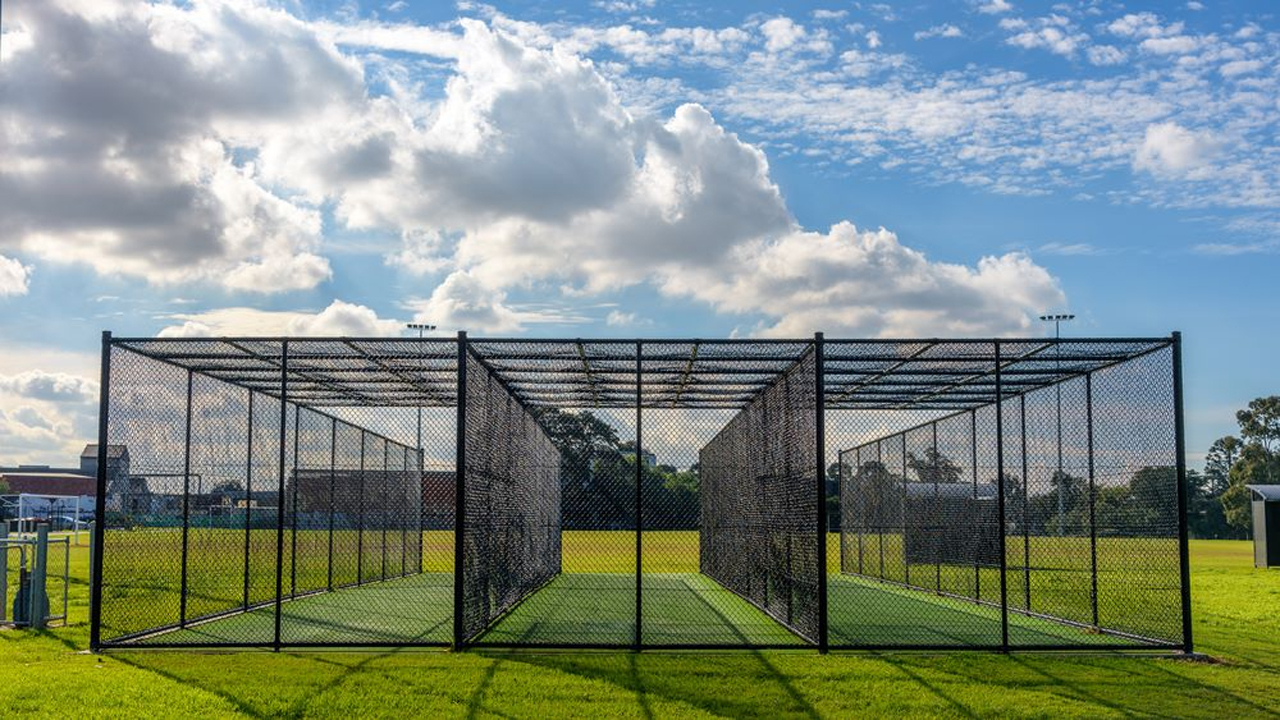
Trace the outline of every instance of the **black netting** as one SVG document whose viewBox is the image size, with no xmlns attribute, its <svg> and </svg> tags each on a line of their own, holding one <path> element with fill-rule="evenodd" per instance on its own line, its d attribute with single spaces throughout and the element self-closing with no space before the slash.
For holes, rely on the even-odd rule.
<svg viewBox="0 0 1280 720">
<path fill-rule="evenodd" d="M 818 514 L 816 490 L 818 406 L 816 395 L 816 359 L 812 352 L 741 410 L 701 452 L 701 526 L 700 571 L 748 600 L 807 639 L 817 642 L 819 631 L 819 599 Z"/>
<path fill-rule="evenodd" d="M 1001 400 L 957 412 L 937 412 L 934 419 L 877 437 L 876 428 L 891 428 L 912 416 L 910 407 L 851 410 L 835 418 L 841 435 L 871 437 L 837 454 L 841 515 L 840 560 L 842 575 L 832 586 L 833 643 L 854 646 L 998 646 L 1007 640 L 1010 646 L 1175 645 L 1182 640 L 1178 538 L 1172 349 L 1168 346 L 1080 370 L 1081 359 L 1101 354 L 1097 346 L 1065 342 L 1046 351 L 1014 346 L 1005 350 L 1000 370 Z M 956 374 L 959 380 L 975 378 L 971 364 Z M 1039 380 L 1052 367 L 1058 382 Z M 996 368 L 992 364 L 990 393 L 996 390 Z M 1001 603 L 1011 616 L 1005 629 Z M 898 597 L 884 604 L 889 587 Z"/>
<path fill-rule="evenodd" d="M 1078 648 L 1186 647 L 1185 524 L 1180 522 L 1177 344 L 1169 338 L 1114 340 L 725 341 L 310 339 L 116 339 L 109 347 L 98 636 L 105 645 L 522 645 L 613 647 L 944 647 Z"/>
<path fill-rule="evenodd" d="M 531 413 L 473 353 L 466 356 L 464 456 L 463 541 L 461 639 L 466 642 L 484 631 L 493 621 L 554 577 L 561 571 L 560 453 Z"/>
</svg>

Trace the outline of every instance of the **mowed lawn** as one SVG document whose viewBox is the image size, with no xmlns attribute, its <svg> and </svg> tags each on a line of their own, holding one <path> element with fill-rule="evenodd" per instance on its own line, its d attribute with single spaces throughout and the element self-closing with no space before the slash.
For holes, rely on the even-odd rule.
<svg viewBox="0 0 1280 720">
<path fill-rule="evenodd" d="M 115 651 L 101 656 L 88 655 L 87 597 L 88 553 L 81 548 L 72 555 L 71 626 L 42 632 L 0 631 L 0 717 L 69 715 L 186 716 L 388 716 L 563 717 L 589 713 L 606 717 L 938 715 L 1082 716 L 1280 717 L 1280 572 L 1253 570 L 1249 543 L 1222 541 L 1192 542 L 1193 596 L 1197 645 L 1213 662 L 1193 662 L 1156 656 L 953 653 L 835 653 L 821 657 L 811 650 L 783 651 L 668 652 L 474 651 L 302 652 Z M 584 532 L 565 536 L 566 573 L 615 573 L 634 568 L 634 548 Z M 696 567 L 696 544 L 655 536 L 646 546 L 644 570 L 655 573 L 684 573 Z M 427 569 L 447 573 L 447 538 L 427 536 Z"/>
</svg>

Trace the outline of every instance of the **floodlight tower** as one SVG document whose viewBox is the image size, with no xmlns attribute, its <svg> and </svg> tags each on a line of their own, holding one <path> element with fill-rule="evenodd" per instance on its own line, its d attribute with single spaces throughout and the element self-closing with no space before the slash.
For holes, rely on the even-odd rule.
<svg viewBox="0 0 1280 720">
<path fill-rule="evenodd" d="M 420 402 L 417 408 L 416 440 L 417 444 L 417 449 L 421 454 L 422 448 L 422 407 Z M 420 341 L 424 337 L 423 333 L 426 331 L 432 331 L 436 330 L 436 326 L 432 324 L 414 323 L 408 323 L 406 327 L 411 330 L 417 330 Z"/>
<path fill-rule="evenodd" d="M 1056 397 L 1057 447 L 1057 460 L 1056 477 L 1058 485 L 1056 489 L 1058 512 L 1058 536 L 1064 536 L 1065 512 L 1065 503 L 1063 489 L 1063 481 L 1062 418 L 1061 382 L 1055 382 Z M 1076 317 L 1072 314 L 1046 314 L 1039 317 L 1041 321 L 1054 322 L 1055 332 L 1055 351 L 1057 376 L 1061 376 L 1061 361 L 1060 328 L 1062 322 L 1071 321 Z M 1023 478 L 1023 483 L 1027 482 L 1028 478 Z"/>
</svg>

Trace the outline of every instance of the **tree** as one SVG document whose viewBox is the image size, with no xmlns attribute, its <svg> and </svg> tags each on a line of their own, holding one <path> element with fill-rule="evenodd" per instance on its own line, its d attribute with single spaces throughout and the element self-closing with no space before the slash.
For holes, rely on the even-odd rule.
<svg viewBox="0 0 1280 720">
<path fill-rule="evenodd" d="M 1206 496 L 1216 498 L 1228 489 L 1230 482 L 1230 470 L 1239 458 L 1244 443 L 1234 436 L 1225 436 L 1213 442 L 1206 456 L 1203 478 L 1203 491 Z"/>
<path fill-rule="evenodd" d="M 0 478 L 0 495 L 5 495 L 11 493 L 11 488 L 7 480 L 3 478 Z"/>
<path fill-rule="evenodd" d="M 1247 409 L 1238 411 L 1236 415 L 1242 436 L 1247 442 L 1260 444 L 1267 454 L 1273 454 L 1280 443 L 1280 395 L 1253 399 Z"/>
<path fill-rule="evenodd" d="M 1232 527 L 1247 533 L 1251 527 L 1250 492 L 1245 485 L 1267 483 L 1270 478 L 1280 477 L 1280 454 L 1269 452 L 1259 443 L 1249 443 L 1242 451 L 1240 457 L 1232 467 L 1230 475 L 1230 488 L 1220 496 L 1220 500 L 1227 523 Z"/>
<path fill-rule="evenodd" d="M 911 453 L 907 454 L 907 465 L 910 470 L 914 471 L 920 482 L 933 483 L 958 483 L 963 473 L 959 466 L 934 448 L 927 448 L 922 459 Z"/>
</svg>

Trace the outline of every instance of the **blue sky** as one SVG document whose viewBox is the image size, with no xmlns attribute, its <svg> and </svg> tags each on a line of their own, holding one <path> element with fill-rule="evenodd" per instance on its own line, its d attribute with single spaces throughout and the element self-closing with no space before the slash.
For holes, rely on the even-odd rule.
<svg viewBox="0 0 1280 720">
<path fill-rule="evenodd" d="M 1276 389 L 1278 296 L 1272 288 L 1280 263 L 1280 27 L 1272 3 L 965 2 L 897 4 L 616 1 L 579 3 L 253 2 L 126 3 L 28 0 L 4 3 L 0 47 L 0 157 L 0 331 L 10 351 L 0 360 L 0 463 L 65 460 L 93 429 L 97 334 L 396 334 L 412 319 L 482 334 L 649 336 L 809 335 L 854 336 L 1039 335 L 1039 312 L 1076 313 L 1065 335 L 1185 335 L 1190 450 L 1198 457 L 1213 439 L 1234 429 L 1233 409 Z"/>
</svg>

